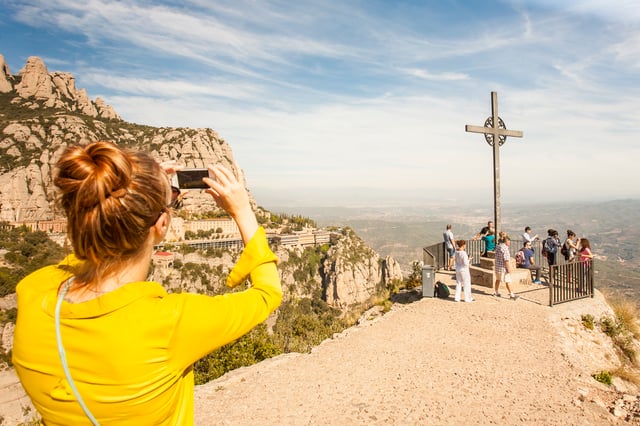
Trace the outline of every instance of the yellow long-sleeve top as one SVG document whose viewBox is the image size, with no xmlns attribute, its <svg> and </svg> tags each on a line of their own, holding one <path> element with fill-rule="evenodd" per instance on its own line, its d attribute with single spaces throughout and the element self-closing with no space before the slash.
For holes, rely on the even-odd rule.
<svg viewBox="0 0 640 426">
<path fill-rule="evenodd" d="M 101 425 L 121 424 L 140 425 L 193 425 L 194 384 L 192 366 L 195 361 L 217 348 L 238 338 L 263 321 L 281 303 L 282 291 L 276 266 L 277 258 L 268 247 L 264 231 L 261 227 L 247 245 L 227 279 L 227 285 L 234 286 L 242 282 L 250 274 L 252 286 L 244 291 L 211 297 L 197 294 L 169 294 L 157 282 L 132 282 L 102 296 L 82 303 L 63 302 L 61 308 L 61 332 L 70 372 L 82 398 Z M 13 362 L 23 386 L 47 425 L 75 425 L 90 424 L 77 401 L 64 375 L 56 344 L 54 316 L 59 286 L 71 276 L 65 265 L 77 261 L 72 255 L 57 265 L 43 268 L 27 276 L 17 285 L 18 313 L 14 337 Z"/>
</svg>

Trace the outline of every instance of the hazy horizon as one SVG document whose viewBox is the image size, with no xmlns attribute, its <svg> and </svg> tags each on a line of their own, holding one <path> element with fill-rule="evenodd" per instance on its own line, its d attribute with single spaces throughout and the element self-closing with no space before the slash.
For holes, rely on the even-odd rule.
<svg viewBox="0 0 640 426">
<path fill-rule="evenodd" d="M 429 201 L 426 196 L 421 199 L 400 198 L 392 199 L 385 198 L 375 199 L 374 197 L 358 199 L 346 197 L 323 198 L 310 196 L 306 198 L 288 199 L 283 195 L 270 198 L 262 193 L 250 190 L 258 205 L 274 213 L 301 214 L 302 216 L 306 212 L 318 212 L 325 214 L 333 215 L 332 209 L 342 209 L 343 213 L 351 211 L 357 214 L 361 211 L 378 211 L 382 216 L 386 212 L 395 212 L 401 215 L 409 215 L 414 216 L 423 212 L 428 215 L 454 208 L 465 211 L 486 211 L 487 218 L 493 217 L 493 198 L 488 199 L 479 197 L 474 200 L 468 199 L 460 200 L 434 197 Z M 593 205 L 627 201 L 640 202 L 640 197 L 625 197 L 619 198 L 611 197 L 575 199 L 571 200 L 546 200 L 540 201 L 524 197 L 526 198 L 518 200 L 501 201 L 502 211 L 508 213 L 511 208 L 529 208 L 534 210 L 543 207 L 567 207 L 567 205 Z"/>
</svg>

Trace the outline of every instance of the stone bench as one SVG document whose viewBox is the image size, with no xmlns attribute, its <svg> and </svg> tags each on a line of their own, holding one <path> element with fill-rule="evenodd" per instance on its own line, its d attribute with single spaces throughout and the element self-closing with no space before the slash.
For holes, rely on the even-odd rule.
<svg viewBox="0 0 640 426">
<path fill-rule="evenodd" d="M 495 259 L 483 257 L 480 260 L 480 266 L 470 266 L 471 283 L 475 285 L 493 288 L 495 281 L 495 275 L 494 271 Z M 516 268 L 515 260 L 513 257 L 510 261 L 511 276 L 512 280 L 511 285 L 513 291 L 532 285 L 531 272 L 529 269 Z M 500 287 L 506 289 L 503 283 Z"/>
</svg>

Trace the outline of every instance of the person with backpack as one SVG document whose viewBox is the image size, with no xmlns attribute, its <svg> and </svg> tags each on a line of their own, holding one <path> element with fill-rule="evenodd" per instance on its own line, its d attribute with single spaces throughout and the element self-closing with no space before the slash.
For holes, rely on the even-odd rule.
<svg viewBox="0 0 640 426">
<path fill-rule="evenodd" d="M 506 233 L 501 231 L 499 234 L 499 243 L 495 251 L 495 261 L 494 268 L 495 276 L 494 291 L 493 296 L 500 298 L 499 288 L 502 281 L 504 281 L 509 292 L 510 299 L 515 300 L 520 297 L 513 292 L 510 285 L 511 281 L 511 270 L 509 246 L 510 246 L 510 238 Z"/>
<path fill-rule="evenodd" d="M 573 261 L 575 257 L 578 250 L 578 242 L 576 239 L 576 234 L 571 230 L 567 230 L 567 238 L 563 244 L 561 249 L 561 253 L 564 257 L 565 261 L 569 262 Z"/>
<path fill-rule="evenodd" d="M 535 264 L 534 257 L 534 252 L 531 246 L 531 241 L 525 241 L 524 245 L 516 255 L 516 264 L 518 268 L 528 269 L 535 272 L 533 283 L 536 284 L 540 284 L 540 265 Z"/>
<path fill-rule="evenodd" d="M 547 260 L 549 268 L 549 278 L 552 279 L 553 272 L 553 268 L 557 263 L 557 256 L 559 248 L 561 245 L 559 237 L 558 231 L 553 229 L 549 229 L 547 238 L 544 240 L 542 245 L 543 249 L 543 255 Z"/>
</svg>

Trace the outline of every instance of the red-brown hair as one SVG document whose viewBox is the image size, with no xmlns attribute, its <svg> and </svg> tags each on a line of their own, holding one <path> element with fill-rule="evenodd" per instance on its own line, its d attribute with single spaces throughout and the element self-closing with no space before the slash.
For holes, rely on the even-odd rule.
<svg viewBox="0 0 640 426">
<path fill-rule="evenodd" d="M 79 283 L 87 284 L 95 283 L 117 271 L 123 263 L 136 257 L 141 251 L 149 235 L 150 229 L 165 209 L 169 195 L 169 186 L 167 176 L 156 161 L 147 154 L 123 149 L 112 143 L 100 141 L 83 146 L 73 146 L 66 149 L 57 163 L 57 171 L 53 182 L 60 192 L 58 202 L 66 214 L 68 234 L 76 257 L 82 261 L 74 272 Z"/>
</svg>

